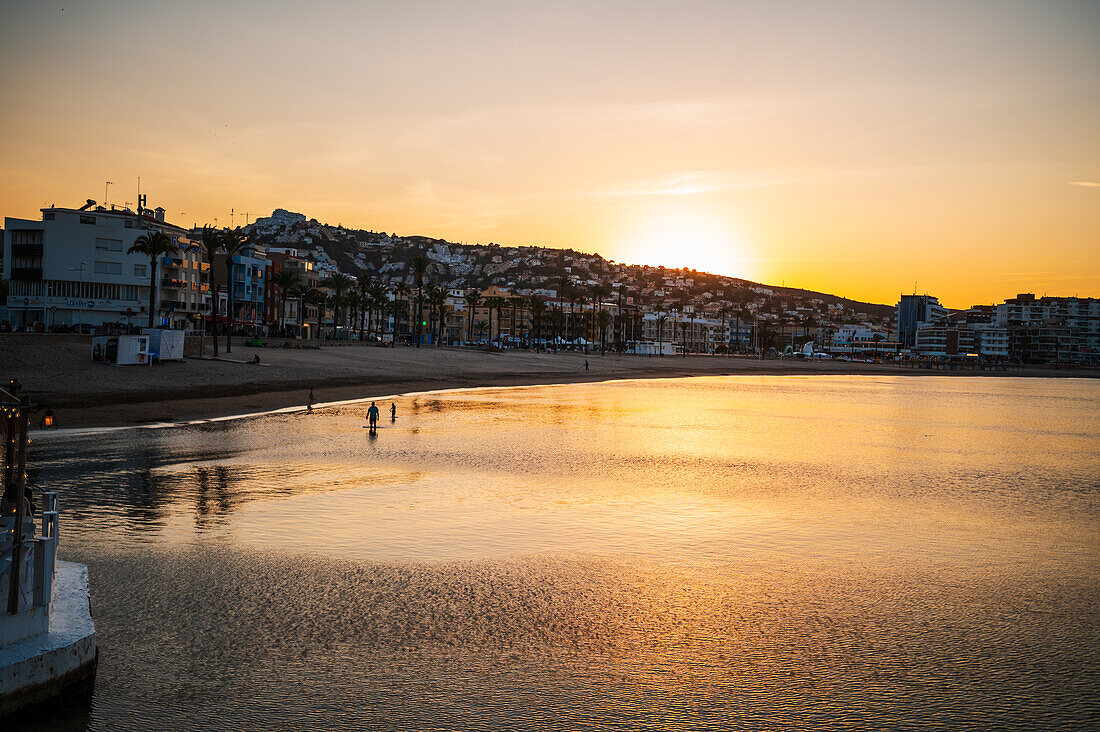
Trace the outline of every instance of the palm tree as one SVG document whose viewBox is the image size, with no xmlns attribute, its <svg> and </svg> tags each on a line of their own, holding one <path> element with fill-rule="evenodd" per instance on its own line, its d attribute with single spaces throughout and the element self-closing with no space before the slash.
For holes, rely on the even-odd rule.
<svg viewBox="0 0 1100 732">
<path fill-rule="evenodd" d="M 480 320 L 475 322 L 475 330 L 478 335 L 484 334 L 488 325 L 487 321 Z"/>
<path fill-rule="evenodd" d="M 324 332 L 323 321 L 326 314 L 326 309 L 329 296 L 325 291 L 315 288 L 310 287 L 305 295 L 310 303 L 316 306 L 318 311 L 317 320 L 317 330 L 320 337 Z"/>
<path fill-rule="evenodd" d="M 360 319 L 360 311 L 364 301 L 358 290 L 350 290 L 342 299 L 343 303 L 347 306 L 350 316 L 351 331 L 362 331 L 359 327 Z M 350 331 L 349 333 L 349 341 L 350 339 Z"/>
<path fill-rule="evenodd" d="M 499 340 L 500 332 L 500 319 L 501 315 L 500 310 L 505 304 L 505 299 L 500 296 L 487 297 L 485 303 L 489 313 L 489 338 L 491 342 L 493 338 L 493 331 L 492 327 L 493 321 L 493 311 L 496 310 L 497 316 L 497 337 Z"/>
<path fill-rule="evenodd" d="M 437 317 L 438 326 L 436 346 L 440 347 L 443 334 L 443 324 L 448 294 L 447 290 L 441 287 L 429 287 L 429 296 L 430 306 Z"/>
<path fill-rule="evenodd" d="M 602 303 L 604 298 L 611 293 L 609 288 L 602 284 L 597 283 L 591 287 L 591 292 L 592 308 L 590 321 L 592 330 L 593 337 L 598 336 L 598 328 L 599 312 L 602 311 Z M 601 338 L 601 350 L 603 348 L 602 337 Z"/>
<path fill-rule="evenodd" d="M 657 319 L 658 333 L 658 347 L 659 345 L 658 355 L 663 357 L 663 333 L 664 327 L 668 320 L 668 316 L 659 310 Z"/>
<path fill-rule="evenodd" d="M 369 332 L 375 305 L 375 298 L 372 292 L 374 284 L 369 276 L 361 276 L 357 283 L 358 292 L 360 299 L 360 311 L 365 310 L 366 323 L 361 316 L 355 320 L 354 326 L 359 332 L 359 337 L 361 342 L 363 341 L 365 328 Z M 364 315 L 361 311 L 358 315 Z"/>
<path fill-rule="evenodd" d="M 417 306 L 416 321 L 417 337 L 416 348 L 421 347 L 423 318 L 423 285 L 430 263 L 427 257 L 423 254 L 419 254 L 410 259 L 410 267 L 412 268 L 417 288 Z"/>
<path fill-rule="evenodd" d="M 468 312 L 467 339 L 472 341 L 473 321 L 476 314 L 476 309 L 481 300 L 480 295 L 476 290 L 470 290 L 465 293 L 464 299 Z"/>
<path fill-rule="evenodd" d="M 306 305 L 315 303 L 317 289 L 307 283 L 297 285 L 292 291 L 292 296 L 299 301 L 298 316 L 298 321 L 299 331 L 305 324 Z"/>
<path fill-rule="evenodd" d="M 280 305 L 279 309 L 280 325 L 285 337 L 285 307 L 288 293 L 296 287 L 299 281 L 297 273 L 291 270 L 283 269 L 273 275 L 272 280 L 274 285 L 278 290 L 280 294 Z"/>
<path fill-rule="evenodd" d="M 201 246 L 204 256 L 211 268 L 218 252 L 222 246 L 222 242 L 219 231 L 205 224 L 202 231 Z M 218 293 L 213 283 L 212 268 L 210 272 L 211 283 L 212 319 L 211 331 L 213 339 L 213 348 L 214 358 L 218 357 L 217 327 L 218 311 Z"/>
<path fill-rule="evenodd" d="M 539 341 L 541 337 L 541 323 L 547 309 L 546 302 L 541 298 L 537 296 L 533 296 L 530 300 L 529 304 L 531 312 L 534 335 L 536 354 L 539 349 Z"/>
<path fill-rule="evenodd" d="M 393 288 L 394 334 L 393 344 L 396 346 L 397 336 L 399 325 L 399 304 L 404 311 L 407 322 L 408 310 L 408 302 L 409 288 L 407 283 L 403 280 L 396 283 Z"/>
<path fill-rule="evenodd" d="M 344 301 L 343 297 L 345 292 L 355 285 L 355 280 L 349 276 L 340 272 L 334 272 L 320 283 L 321 287 L 329 289 L 333 291 L 334 312 L 333 339 L 337 339 L 337 334 L 336 330 L 340 320 L 340 306 Z"/>
<path fill-rule="evenodd" d="M 232 230 L 225 230 L 219 233 L 222 240 L 222 245 L 226 258 L 226 276 L 228 299 L 228 305 L 226 339 L 226 352 L 231 353 L 231 341 L 234 316 L 233 257 L 238 255 L 245 247 L 248 239 L 239 226 Z"/>
<path fill-rule="evenodd" d="M 368 292 L 372 308 L 377 309 L 379 314 L 378 323 L 378 327 L 379 335 L 384 334 L 384 327 L 386 307 L 388 304 L 387 289 L 385 285 L 380 283 L 375 283 L 370 285 Z"/>
<path fill-rule="evenodd" d="M 142 254 L 149 257 L 150 261 L 149 323 L 149 328 L 153 328 L 157 301 L 157 285 L 156 276 L 158 259 L 163 256 L 178 250 L 176 243 L 162 231 L 154 230 L 138 237 L 128 250 L 126 254 Z"/>
<path fill-rule="evenodd" d="M 599 334 L 601 350 L 601 355 L 605 353 L 606 347 L 606 330 L 611 321 L 612 317 L 610 313 L 605 309 L 601 307 L 597 315 L 597 323 L 599 330 Z"/>
<path fill-rule="evenodd" d="M 571 288 L 571 284 L 569 278 L 565 276 L 560 276 L 557 281 L 558 306 L 561 319 L 559 323 L 559 336 L 564 333 L 564 318 L 565 314 L 564 307 L 564 303 Z"/>
</svg>

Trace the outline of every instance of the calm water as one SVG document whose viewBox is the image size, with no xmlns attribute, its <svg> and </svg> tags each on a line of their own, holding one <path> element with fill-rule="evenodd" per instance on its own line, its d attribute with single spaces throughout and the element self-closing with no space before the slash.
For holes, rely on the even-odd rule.
<svg viewBox="0 0 1100 732">
<path fill-rule="evenodd" d="M 172 429 L 141 429 L 35 442 L 35 482 L 62 492 L 62 557 L 89 564 L 101 661 L 92 709 L 67 721 L 95 729 L 594 729 L 1084 729 L 1100 721 L 1100 385 L 1092 381 L 977 378 L 717 377 L 441 393 L 396 399 L 400 418 L 373 437 L 363 427 L 366 404 Z"/>
</svg>

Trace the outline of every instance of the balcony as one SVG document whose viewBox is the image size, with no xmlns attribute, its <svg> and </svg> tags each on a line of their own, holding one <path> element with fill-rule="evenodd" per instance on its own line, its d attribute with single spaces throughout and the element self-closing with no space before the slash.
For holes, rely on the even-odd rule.
<svg viewBox="0 0 1100 732">
<path fill-rule="evenodd" d="M 42 267 L 13 267 L 11 271 L 11 279 L 14 281 L 37 281 L 43 279 L 43 271 Z"/>
<path fill-rule="evenodd" d="M 189 283 L 185 280 L 177 278 L 167 277 L 163 277 L 160 282 L 161 286 L 176 289 L 186 289 L 189 287 Z"/>
<path fill-rule="evenodd" d="M 41 257 L 43 254 L 43 245 L 40 241 L 36 243 L 22 244 L 13 244 L 11 247 L 11 257 Z"/>
</svg>

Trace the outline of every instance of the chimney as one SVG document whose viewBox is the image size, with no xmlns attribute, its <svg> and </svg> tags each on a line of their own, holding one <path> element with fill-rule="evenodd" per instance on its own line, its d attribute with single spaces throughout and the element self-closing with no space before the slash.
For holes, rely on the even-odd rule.
<svg viewBox="0 0 1100 732">
<path fill-rule="evenodd" d="M 154 210 L 155 220 L 159 222 L 164 222 L 165 218 L 165 208 L 157 206 Z"/>
</svg>

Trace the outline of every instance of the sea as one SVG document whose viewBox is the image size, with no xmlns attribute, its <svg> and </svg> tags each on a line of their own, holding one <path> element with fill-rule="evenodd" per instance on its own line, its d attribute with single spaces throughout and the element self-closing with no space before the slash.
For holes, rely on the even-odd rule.
<svg viewBox="0 0 1100 732">
<path fill-rule="evenodd" d="M 722 376 L 429 392 L 376 399 L 383 418 L 376 432 L 365 428 L 369 400 L 247 418 L 186 425 L 36 434 L 31 446 L 31 485 L 61 493 L 61 559 L 88 564 L 99 657 L 94 693 L 27 721 L 30 729 L 147 730 L 961 730 L 1096 729 L 1100 724 L 1100 381 L 1081 379 L 920 376 Z"/>
</svg>

